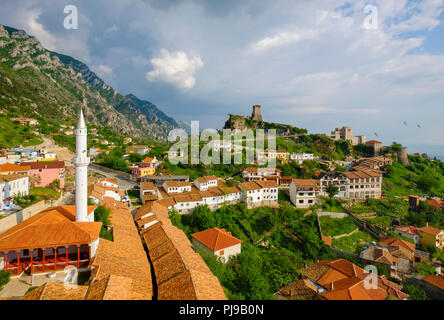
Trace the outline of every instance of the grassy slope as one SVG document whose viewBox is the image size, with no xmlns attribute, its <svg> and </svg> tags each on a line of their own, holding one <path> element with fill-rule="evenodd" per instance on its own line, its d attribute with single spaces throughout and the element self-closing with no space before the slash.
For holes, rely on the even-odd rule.
<svg viewBox="0 0 444 320">
<path fill-rule="evenodd" d="M 407 168 L 396 162 L 392 165 L 387 167 L 384 177 L 383 191 L 385 195 L 392 196 L 400 196 L 433 194 L 437 196 L 444 196 L 444 163 L 438 160 L 432 161 L 410 156 L 409 158 L 411 163 Z"/>
<path fill-rule="evenodd" d="M 336 236 L 349 233 L 357 229 L 356 225 L 351 218 L 347 217 L 343 218 L 333 218 L 329 216 L 323 216 L 319 218 L 319 220 L 323 235 L 328 236 Z"/>
<path fill-rule="evenodd" d="M 29 126 L 18 124 L 20 123 L 15 123 L 1 116 L 0 121 L 0 148 L 11 148 L 20 145 L 27 147 L 40 144 L 43 142 L 33 131 Z"/>
</svg>

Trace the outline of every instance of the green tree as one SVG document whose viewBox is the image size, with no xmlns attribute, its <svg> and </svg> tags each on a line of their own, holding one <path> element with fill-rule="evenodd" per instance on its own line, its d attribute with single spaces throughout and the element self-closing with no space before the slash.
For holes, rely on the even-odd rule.
<svg viewBox="0 0 444 320">
<path fill-rule="evenodd" d="M 0 289 L 10 281 L 11 273 L 4 270 L 0 270 Z"/>
<path fill-rule="evenodd" d="M 409 300 L 425 300 L 427 299 L 427 295 L 425 291 L 420 288 L 419 286 L 409 283 L 405 283 L 403 287 L 402 291 L 408 294 L 409 294 Z"/>
<path fill-rule="evenodd" d="M 329 184 L 326 189 L 327 194 L 328 194 L 330 199 L 333 199 L 339 192 L 339 187 L 333 184 Z"/>
<path fill-rule="evenodd" d="M 145 157 L 142 155 L 138 153 L 132 153 L 130 154 L 129 155 L 129 161 L 132 163 L 138 163 L 142 161 Z"/>
<path fill-rule="evenodd" d="M 416 270 L 418 274 L 426 276 L 433 275 L 435 275 L 435 267 L 426 263 L 418 263 L 420 264 L 416 264 Z"/>
<path fill-rule="evenodd" d="M 56 179 L 49 184 L 49 185 L 52 189 L 56 190 L 60 190 L 61 186 L 60 184 L 60 180 L 58 179 Z"/>
<path fill-rule="evenodd" d="M 239 292 L 249 300 L 266 300 L 271 299 L 270 288 L 269 284 L 263 273 L 262 264 L 262 260 L 258 249 L 251 247 L 246 247 L 238 257 L 239 265 L 238 269 L 236 271 L 237 276 L 236 285 Z"/>
</svg>

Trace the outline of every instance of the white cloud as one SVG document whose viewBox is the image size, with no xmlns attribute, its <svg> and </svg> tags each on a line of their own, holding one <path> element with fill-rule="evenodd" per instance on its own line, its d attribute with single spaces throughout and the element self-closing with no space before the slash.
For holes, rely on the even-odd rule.
<svg viewBox="0 0 444 320">
<path fill-rule="evenodd" d="M 295 43 L 302 40 L 315 39 L 318 35 L 318 31 L 314 30 L 301 30 L 303 31 L 291 32 L 280 32 L 275 35 L 271 37 L 266 37 L 250 45 L 248 51 L 251 53 L 260 53 L 268 50 L 274 48 L 290 44 Z"/>
<path fill-rule="evenodd" d="M 119 30 L 119 27 L 118 26 L 114 24 L 115 25 L 113 25 L 105 30 L 106 33 L 111 33 Z"/>
<path fill-rule="evenodd" d="M 95 66 L 92 68 L 95 73 L 101 78 L 108 81 L 114 77 L 113 69 L 110 67 L 106 65 L 100 65 L 96 67 Z"/>
<path fill-rule="evenodd" d="M 151 63 L 154 69 L 146 74 L 148 81 L 153 82 L 159 81 L 173 84 L 179 88 L 184 90 L 193 88 L 196 83 L 195 75 L 198 70 L 202 68 L 204 64 L 200 57 L 189 58 L 187 54 L 182 51 L 174 52 L 170 52 L 166 49 L 161 49 L 158 57 L 151 59 Z"/>
</svg>

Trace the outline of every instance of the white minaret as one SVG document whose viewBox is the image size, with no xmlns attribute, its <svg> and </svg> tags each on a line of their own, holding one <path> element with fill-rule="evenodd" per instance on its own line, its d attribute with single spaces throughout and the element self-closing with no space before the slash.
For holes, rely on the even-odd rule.
<svg viewBox="0 0 444 320">
<path fill-rule="evenodd" d="M 81 107 L 79 114 L 76 132 L 76 158 L 72 159 L 76 168 L 75 179 L 75 196 L 76 218 L 76 222 L 89 222 L 88 218 L 87 205 L 88 197 L 87 193 L 88 183 L 88 166 L 90 162 L 87 153 L 87 130 L 82 109 Z"/>
</svg>

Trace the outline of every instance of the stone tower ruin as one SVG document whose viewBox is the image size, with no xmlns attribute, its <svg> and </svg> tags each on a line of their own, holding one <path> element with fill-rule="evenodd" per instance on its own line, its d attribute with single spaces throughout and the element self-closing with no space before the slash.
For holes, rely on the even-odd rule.
<svg viewBox="0 0 444 320">
<path fill-rule="evenodd" d="M 408 153 L 407 148 L 404 147 L 400 149 L 397 154 L 398 162 L 402 164 L 402 165 L 406 167 L 409 166 Z"/>
<path fill-rule="evenodd" d="M 253 107 L 253 111 L 251 119 L 256 121 L 263 122 L 263 119 L 261 113 L 261 106 L 259 105 L 254 105 Z"/>
</svg>

